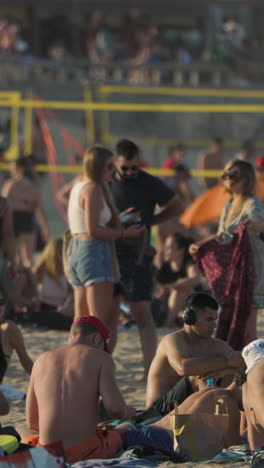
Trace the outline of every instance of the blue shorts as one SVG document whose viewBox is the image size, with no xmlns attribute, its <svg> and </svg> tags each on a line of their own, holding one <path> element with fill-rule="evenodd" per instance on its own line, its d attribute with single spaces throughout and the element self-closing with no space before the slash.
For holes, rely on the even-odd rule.
<svg viewBox="0 0 264 468">
<path fill-rule="evenodd" d="M 93 239 L 83 240 L 78 237 L 73 237 L 73 242 L 69 268 L 69 272 L 72 286 L 75 288 L 81 288 L 86 287 L 94 283 L 107 282 L 114 282 L 114 275 L 112 263 L 110 243 L 106 240 L 100 239 Z"/>
<path fill-rule="evenodd" d="M 120 268 L 121 278 L 120 282 L 123 289 L 123 293 L 125 298 L 130 302 L 151 301 L 152 299 L 153 280 L 152 261 L 151 257 L 145 256 L 141 264 L 137 264 L 133 258 L 129 257 L 126 258 L 122 256 L 118 257 L 119 263 Z"/>
<path fill-rule="evenodd" d="M 146 444 L 151 445 L 157 448 L 165 449 L 166 450 L 173 451 L 173 442 L 172 438 L 168 432 L 164 429 L 150 426 L 146 426 L 140 429 L 130 429 L 125 433 L 124 440 L 124 447 L 127 448 L 133 446 L 142 444 Z"/>
</svg>

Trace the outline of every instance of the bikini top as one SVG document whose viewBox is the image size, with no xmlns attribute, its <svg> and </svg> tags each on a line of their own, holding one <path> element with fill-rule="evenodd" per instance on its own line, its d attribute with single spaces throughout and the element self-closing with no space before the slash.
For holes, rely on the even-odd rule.
<svg viewBox="0 0 264 468">
<path fill-rule="evenodd" d="M 80 233 L 85 233 L 86 231 L 84 216 L 84 210 L 80 206 L 79 201 L 80 197 L 80 193 L 84 186 L 88 183 L 92 183 L 92 181 L 84 181 L 80 182 L 77 182 L 73 187 L 71 191 L 70 196 L 68 208 L 68 215 L 69 227 L 72 235 Z M 111 211 L 103 197 L 103 207 L 100 213 L 99 222 L 99 226 L 104 226 L 110 221 L 112 216 Z"/>
</svg>

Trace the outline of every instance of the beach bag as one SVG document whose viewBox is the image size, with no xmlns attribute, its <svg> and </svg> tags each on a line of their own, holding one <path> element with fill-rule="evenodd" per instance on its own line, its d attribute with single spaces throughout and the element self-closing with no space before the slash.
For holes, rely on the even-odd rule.
<svg viewBox="0 0 264 468">
<path fill-rule="evenodd" d="M 48 468 L 64 468 L 64 453 L 61 441 L 43 446 L 30 448 L 30 449 L 4 456 L 0 456 L 0 464 L 1 468 Z"/>
<path fill-rule="evenodd" d="M 174 436 L 174 449 L 187 456 L 198 459 L 210 459 L 220 453 L 225 446 L 225 436 L 228 428 L 229 418 L 227 407 L 223 404 L 223 400 L 217 400 L 215 414 L 198 412 L 189 414 L 178 414 L 178 405 L 174 402 L 174 409 L 170 414 L 170 420 L 172 429 Z M 220 413 L 220 405 L 223 411 L 224 412 Z"/>
</svg>

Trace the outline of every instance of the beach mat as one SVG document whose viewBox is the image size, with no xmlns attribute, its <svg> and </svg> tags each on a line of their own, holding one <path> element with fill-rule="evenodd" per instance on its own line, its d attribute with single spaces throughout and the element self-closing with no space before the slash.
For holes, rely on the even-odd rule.
<svg viewBox="0 0 264 468">
<path fill-rule="evenodd" d="M 159 467 L 159 464 L 145 459 L 123 459 L 117 458 L 119 459 L 106 459 L 108 460 L 97 459 L 78 462 L 66 466 L 73 468 L 105 468 L 109 467 L 114 468 L 155 468 Z"/>
</svg>

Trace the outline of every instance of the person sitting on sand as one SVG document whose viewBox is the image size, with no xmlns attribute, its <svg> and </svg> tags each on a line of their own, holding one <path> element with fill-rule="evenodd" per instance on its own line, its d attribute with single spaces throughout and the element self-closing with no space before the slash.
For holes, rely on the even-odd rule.
<svg viewBox="0 0 264 468">
<path fill-rule="evenodd" d="M 32 369 L 33 363 L 27 352 L 24 341 L 23 336 L 20 330 L 16 324 L 12 321 L 4 319 L 4 308 L 3 304 L 0 304 L 0 383 L 2 383 L 5 374 L 12 355 L 13 350 L 15 350 L 18 356 L 22 366 L 27 374 L 30 375 Z M 0 301 L 2 301 L 1 297 Z"/>
<path fill-rule="evenodd" d="M 151 365 L 148 377 L 146 396 L 146 403 L 147 409 L 163 396 L 167 402 L 174 399 L 173 393 L 176 389 L 176 384 L 181 385 L 186 389 L 186 393 L 185 398 L 193 392 L 198 389 L 195 383 L 196 379 L 189 376 L 196 376 L 219 379 L 227 375 L 234 375 L 237 369 L 243 366 L 244 362 L 240 352 L 235 352 L 225 341 L 211 337 L 216 326 L 219 305 L 214 297 L 207 293 L 201 292 L 197 292 L 190 295 L 186 303 L 186 307 L 182 317 L 184 324 L 182 329 L 164 336 L 161 341 Z"/>
<path fill-rule="evenodd" d="M 232 445 L 242 444 L 242 440 L 240 432 L 240 415 L 243 410 L 242 401 L 242 390 L 241 386 L 245 380 L 245 368 L 238 371 L 234 377 L 232 382 L 226 389 L 220 388 L 206 388 L 191 395 L 178 407 L 178 414 L 192 414 L 197 413 L 197 418 L 201 412 L 201 430 L 204 423 L 203 415 L 206 413 L 215 414 L 216 404 L 220 403 L 220 414 L 228 414 L 227 423 L 221 442 L 223 447 L 217 446 L 216 456 L 217 452 Z M 135 428 L 133 424 L 127 422 L 123 423 L 116 427 L 123 439 L 124 448 L 128 448 L 131 446 L 139 445 L 143 443 L 171 451 L 176 448 L 174 444 L 174 436 L 171 423 L 171 416 L 174 412 L 174 410 L 161 419 L 154 423 Z M 217 436 L 214 432 L 214 428 L 210 427 L 212 444 L 214 447 L 214 433 Z M 204 443 L 208 445 L 208 441 L 205 437 Z M 219 430 L 216 424 L 215 431 Z M 204 450 L 208 450 L 207 445 Z M 201 446 L 198 450 L 202 451 Z"/>
<path fill-rule="evenodd" d="M 122 444 L 121 438 L 118 432 L 113 429 L 97 428 L 99 399 L 100 394 L 107 410 L 113 418 L 117 418 L 122 420 L 129 419 L 135 415 L 135 409 L 127 406 L 124 399 L 119 390 L 115 376 L 115 366 L 112 357 L 108 354 L 107 341 L 109 334 L 108 330 L 98 318 L 89 315 L 78 318 L 73 322 L 68 343 L 62 347 L 46 352 L 39 356 L 34 365 L 29 386 L 26 403 L 26 409 L 27 421 L 29 428 L 39 432 L 30 435 L 24 431 L 19 431 L 24 441 L 29 444 L 37 446 L 46 444 L 61 440 L 65 450 L 65 460 L 70 463 L 93 458 L 111 458 Z"/>
<path fill-rule="evenodd" d="M 264 382 L 263 378 L 264 372 L 264 339 L 259 339 L 250 343 L 243 349 L 242 354 L 247 366 L 247 380 L 243 385 L 242 389 L 244 410 L 247 422 L 247 429 L 249 445 L 251 450 L 259 448 L 264 445 L 264 416 L 263 412 L 264 398 Z"/>
</svg>

